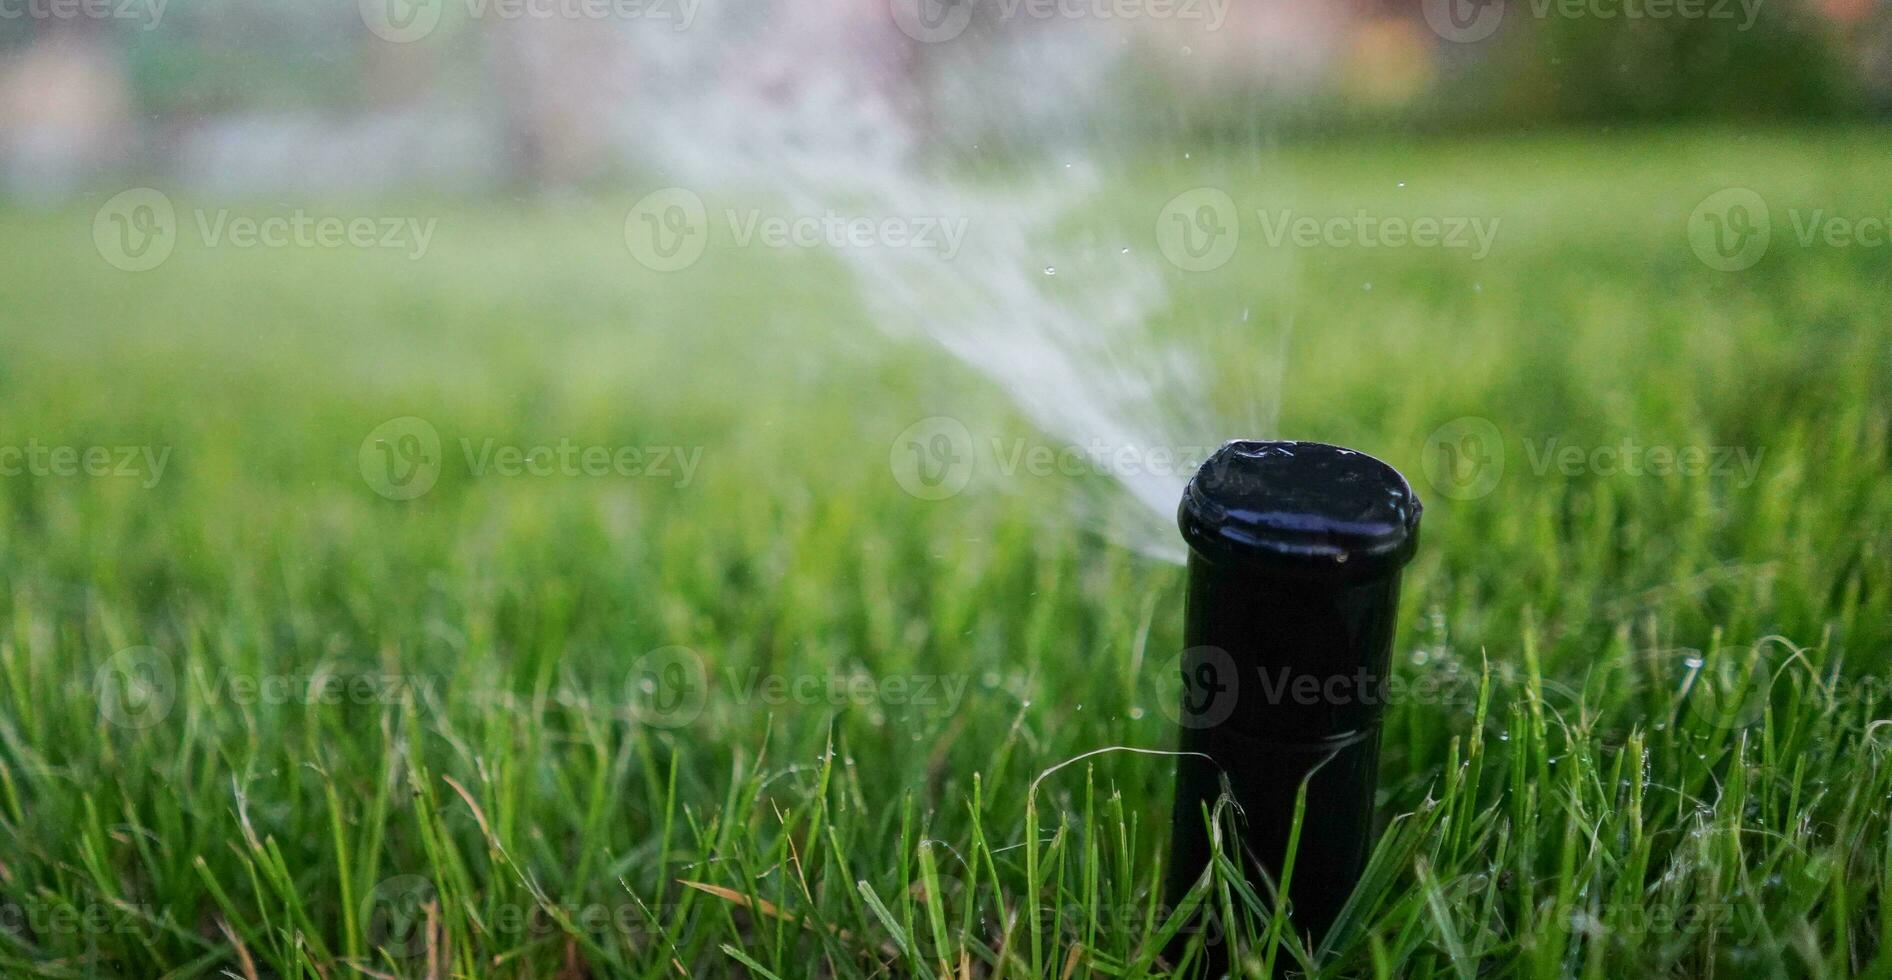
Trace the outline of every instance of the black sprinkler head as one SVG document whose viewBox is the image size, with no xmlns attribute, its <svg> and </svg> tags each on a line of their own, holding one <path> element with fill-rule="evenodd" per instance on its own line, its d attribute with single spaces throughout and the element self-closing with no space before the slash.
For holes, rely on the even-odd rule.
<svg viewBox="0 0 1892 980">
<path fill-rule="evenodd" d="M 1186 489 L 1178 514 L 1182 535 L 1189 547 L 1180 749 L 1178 762 L 1169 897 L 1173 908 L 1202 875 L 1212 852 L 1204 814 L 1217 800 L 1225 777 L 1239 812 L 1238 863 L 1260 866 L 1278 881 L 1291 830 L 1297 792 L 1307 782 L 1307 799 L 1289 892 L 1291 922 L 1300 934 L 1318 943 L 1353 890 L 1370 850 L 1379 743 L 1401 570 L 1416 550 L 1421 504 L 1401 473 L 1370 455 L 1313 442 L 1233 441 L 1205 461 Z M 1211 976 L 1227 971 L 1230 952 L 1212 929 L 1208 961 Z"/>
</svg>

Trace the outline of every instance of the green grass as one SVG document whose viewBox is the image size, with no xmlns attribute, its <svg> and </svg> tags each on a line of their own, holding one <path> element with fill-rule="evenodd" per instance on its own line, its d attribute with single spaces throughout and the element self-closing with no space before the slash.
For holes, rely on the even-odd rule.
<svg viewBox="0 0 1892 980">
<path fill-rule="evenodd" d="M 0 226 L 0 445 L 169 447 L 163 478 L 0 477 L 0 974 L 55 976 L 1140 976 L 1160 971 L 1169 760 L 1105 747 L 1168 748 L 1181 597 L 1178 570 L 1129 555 L 1059 517 L 1072 488 L 1057 480 L 986 480 L 944 502 L 903 494 L 887 465 L 895 434 L 927 415 L 959 416 L 981 434 L 1030 435 L 986 385 L 925 347 L 874 331 L 824 256 L 716 249 L 688 271 L 658 276 L 631 263 L 620 238 L 626 199 L 525 205 L 409 202 L 331 210 L 439 217 L 429 256 L 181 246 L 160 269 L 132 276 L 103 265 L 90 239 L 97 198 L 56 213 L 7 212 Z M 1352 444 L 1412 474 L 1427 504 L 1421 555 L 1407 571 L 1396 672 L 1436 693 L 1394 704 L 1386 726 L 1380 802 L 1389 826 L 1354 909 L 1320 955 L 1328 974 L 1395 977 L 1887 975 L 1892 859 L 1884 679 L 1892 643 L 1891 248 L 1800 247 L 1785 209 L 1885 215 L 1876 181 L 1892 161 L 1878 133 L 1782 132 L 1308 148 L 1249 164 L 1172 161 L 1125 173 L 1106 213 L 1141 249 L 1163 200 L 1218 180 L 1243 205 L 1498 217 L 1493 252 L 1244 247 L 1223 270 L 1184 277 L 1157 329 L 1217 327 L 1230 392 L 1290 336 L 1279 434 Z M 694 478 L 474 476 L 459 446 L 497 443 L 700 447 Z M 1691 252 L 1684 223 L 1701 197 L 1731 183 L 1757 189 L 1774 209 L 1774 245 L 1753 269 L 1715 273 Z M 1646 447 L 1741 447 L 1762 460 L 1753 478 L 1537 470 L 1546 443 L 1598 447 L 1628 438 Z M 446 447 L 437 486 L 406 502 L 375 494 L 357 463 L 367 433 L 404 415 L 427 419 Z M 1504 434 L 1506 470 L 1489 495 L 1455 501 L 1423 480 L 1428 436 L 1468 415 Z M 1255 968 L 1312 954 L 1282 926 L 1263 884 L 1221 874 L 1200 897 L 1221 912 Z M 706 700 L 671 712 L 666 683 L 699 664 Z M 750 673 L 824 685 L 774 699 Z"/>
</svg>

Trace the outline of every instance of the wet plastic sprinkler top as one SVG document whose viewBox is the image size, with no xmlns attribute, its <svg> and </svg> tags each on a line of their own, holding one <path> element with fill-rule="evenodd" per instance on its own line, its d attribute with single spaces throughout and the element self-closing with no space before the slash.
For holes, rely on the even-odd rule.
<svg viewBox="0 0 1892 980">
<path fill-rule="evenodd" d="M 1405 478 L 1394 468 L 1364 453 L 1317 442 L 1237 440 L 1227 443 L 1207 460 L 1187 486 L 1178 514 L 1184 541 L 1199 554 L 1217 563 L 1236 563 L 1293 574 L 1352 578 L 1378 575 L 1404 564 L 1416 545 L 1421 506 Z"/>
</svg>

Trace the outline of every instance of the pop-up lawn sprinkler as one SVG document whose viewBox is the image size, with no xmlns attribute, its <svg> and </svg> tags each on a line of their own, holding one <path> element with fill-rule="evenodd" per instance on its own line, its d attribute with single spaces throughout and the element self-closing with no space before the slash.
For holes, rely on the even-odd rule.
<svg viewBox="0 0 1892 980">
<path fill-rule="evenodd" d="M 1294 929 L 1317 943 L 1336 917 L 1360 876 L 1371 842 L 1381 720 L 1402 568 L 1416 548 L 1421 504 L 1399 472 L 1373 457 L 1334 446 L 1307 442 L 1237 441 L 1226 444 L 1203 465 L 1185 490 L 1178 519 L 1189 550 L 1181 724 L 1169 896 L 1173 907 L 1201 876 L 1212 852 L 1204 811 L 1214 806 L 1225 777 L 1239 810 L 1237 839 L 1228 848 L 1248 871 L 1257 864 L 1278 880 L 1286 856 L 1298 790 L 1307 782 L 1305 809 L 1288 893 Z M 1229 951 L 1219 938 L 1208 948 L 1211 976 L 1227 970 Z"/>
</svg>

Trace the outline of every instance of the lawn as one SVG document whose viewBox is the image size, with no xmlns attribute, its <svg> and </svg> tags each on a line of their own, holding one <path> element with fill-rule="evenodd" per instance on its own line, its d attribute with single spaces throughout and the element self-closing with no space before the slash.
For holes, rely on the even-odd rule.
<svg viewBox="0 0 1892 980">
<path fill-rule="evenodd" d="M 159 269 L 126 274 L 101 261 L 91 233 L 102 194 L 63 209 L 0 211 L 0 444 L 44 463 L 0 478 L 0 974 L 58 976 L 1138 976 L 1161 972 L 1170 761 L 1174 730 L 1181 571 L 1117 547 L 1067 516 L 1075 479 L 988 474 L 944 501 L 904 493 L 888 462 L 898 434 L 928 416 L 962 418 L 979 436 L 1058 444 L 1024 424 L 990 385 L 919 339 L 875 329 L 839 267 L 817 251 L 717 247 L 688 270 L 659 274 L 634 263 L 622 240 L 628 198 L 333 203 L 314 211 L 438 219 L 424 258 L 378 249 L 206 247 L 192 227 Z M 1226 267 L 1168 274 L 1173 298 L 1150 329 L 1179 338 L 1211 323 L 1225 401 L 1241 379 L 1280 373 L 1278 436 L 1337 442 L 1381 456 L 1412 477 L 1427 506 L 1420 554 L 1407 571 L 1394 661 L 1412 693 L 1389 708 L 1380 781 L 1385 833 L 1352 914 L 1321 944 L 1284 929 L 1261 883 L 1216 878 L 1204 895 L 1258 969 L 1307 957 L 1332 974 L 1395 977 L 1888 975 L 1892 841 L 1885 674 L 1892 649 L 1892 246 L 1798 234 L 1816 220 L 1886 218 L 1884 136 L 1868 131 L 1692 131 L 1410 143 L 1357 141 L 1116 167 L 1094 216 L 1150 250 L 1153 217 L 1175 193 L 1214 182 L 1247 209 L 1475 217 L 1497 222 L 1490 250 L 1269 245 L 1255 225 Z M 1749 269 L 1711 269 L 1690 244 L 1690 211 L 1729 185 L 1758 192 L 1772 213 L 1772 244 Z M 1482 424 L 1501 434 L 1503 470 L 1487 488 L 1426 478 L 1443 436 Z M 505 454 L 538 445 L 567 461 L 534 469 Z M 275 210 L 176 193 L 180 207 Z M 432 487 L 407 478 L 439 441 Z"/>
</svg>

